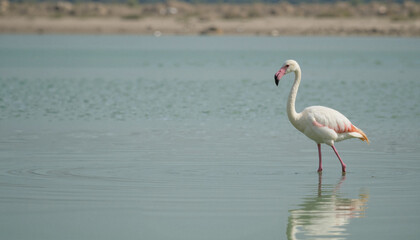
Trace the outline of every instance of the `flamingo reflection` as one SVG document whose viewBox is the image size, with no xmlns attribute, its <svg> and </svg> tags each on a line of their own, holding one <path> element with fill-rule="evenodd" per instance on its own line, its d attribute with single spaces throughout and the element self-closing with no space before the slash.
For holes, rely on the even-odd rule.
<svg viewBox="0 0 420 240">
<path fill-rule="evenodd" d="M 359 218 L 364 216 L 365 211 L 369 197 L 369 194 L 365 191 L 361 191 L 358 198 L 354 199 L 340 197 L 340 187 L 345 180 L 345 176 L 344 174 L 335 186 L 329 185 L 322 186 L 322 174 L 319 174 L 319 180 L 317 189 L 317 193 L 304 198 L 304 203 L 299 205 L 299 209 L 291 210 L 288 220 L 287 232 L 286 232 L 288 240 L 295 240 L 301 238 L 322 239 L 339 240 L 346 239 L 346 227 L 352 218 Z"/>
</svg>

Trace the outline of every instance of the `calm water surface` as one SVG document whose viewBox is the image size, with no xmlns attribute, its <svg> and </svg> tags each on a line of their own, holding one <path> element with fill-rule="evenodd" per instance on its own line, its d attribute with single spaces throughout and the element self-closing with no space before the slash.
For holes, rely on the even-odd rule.
<svg viewBox="0 0 420 240">
<path fill-rule="evenodd" d="M 204 37 L 70 36 L 0 35 L 0 239 L 195 239 L 417 239 L 420 233 L 420 138 L 420 43 L 418 39 L 392 38 Z M 339 110 L 367 134 L 372 143 L 368 145 L 356 139 L 338 143 L 337 147 L 348 167 L 347 176 L 341 175 L 339 162 L 327 146 L 323 147 L 325 167 L 322 176 L 317 175 L 317 146 L 292 127 L 286 116 L 286 102 L 294 76 L 287 75 L 276 88 L 273 76 L 284 60 L 292 58 L 299 62 L 304 74 L 297 101 L 298 111 L 309 105 L 325 105 Z"/>
</svg>

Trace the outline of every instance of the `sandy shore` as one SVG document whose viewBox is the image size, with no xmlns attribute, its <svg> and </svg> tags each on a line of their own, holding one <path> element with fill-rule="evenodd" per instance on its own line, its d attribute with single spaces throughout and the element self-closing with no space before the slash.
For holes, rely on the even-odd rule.
<svg viewBox="0 0 420 240">
<path fill-rule="evenodd" d="M 10 3 L 6 0 L 0 0 L 0 33 L 59 34 L 118 34 L 167 35 L 268 35 L 272 36 L 285 35 L 356 35 L 399 36 L 420 36 L 420 4 L 412 2 L 382 4 L 373 2 L 368 4 L 354 5 L 344 2 L 333 4 L 304 4 L 294 5 L 283 2 L 279 4 L 190 4 L 173 0 L 161 3 L 130 6 L 126 4 L 104 4 L 91 2 L 81 3 L 60 2 L 22 3 Z"/>
<path fill-rule="evenodd" d="M 394 21 L 384 18 L 314 18 L 292 17 L 275 17 L 244 19 L 233 19 L 229 20 L 217 19 L 210 21 L 204 21 L 194 18 L 187 20 L 180 20 L 174 17 L 151 17 L 133 20 L 126 20 L 118 18 L 62 18 L 58 19 L 44 18 L 36 18 L 15 17 L 0 19 L 0 33 L 29 33 L 46 34 L 50 33 L 67 34 L 131 34 L 154 35 L 158 36 L 163 35 L 195 35 L 199 34 L 206 35 L 269 35 L 273 36 L 284 35 L 365 35 L 408 36 L 420 36 L 420 20 L 404 21 Z"/>
</svg>

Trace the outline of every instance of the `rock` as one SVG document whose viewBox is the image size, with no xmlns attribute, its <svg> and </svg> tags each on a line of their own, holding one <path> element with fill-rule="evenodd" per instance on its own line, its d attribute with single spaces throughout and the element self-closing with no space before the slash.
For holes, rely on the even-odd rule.
<svg viewBox="0 0 420 240">
<path fill-rule="evenodd" d="M 62 1 L 58 1 L 55 5 L 54 8 L 55 11 L 61 13 L 69 13 L 73 11 L 73 4 L 69 2 Z"/>
<path fill-rule="evenodd" d="M 221 35 L 223 34 L 223 30 L 215 26 L 211 26 L 205 29 L 200 32 L 201 35 Z"/>
</svg>

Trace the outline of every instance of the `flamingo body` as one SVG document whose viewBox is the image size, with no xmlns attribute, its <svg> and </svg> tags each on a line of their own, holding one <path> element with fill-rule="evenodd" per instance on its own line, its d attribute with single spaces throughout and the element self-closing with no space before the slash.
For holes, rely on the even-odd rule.
<svg viewBox="0 0 420 240">
<path fill-rule="evenodd" d="M 331 146 L 336 142 L 344 140 L 351 138 L 359 138 L 363 140 L 368 140 L 364 137 L 364 133 L 353 125 L 344 115 L 337 111 L 333 109 L 321 106 L 312 106 L 304 109 L 301 113 L 298 123 L 299 128 L 298 129 L 308 137 L 313 140 L 317 143 L 324 143 Z"/>
<path fill-rule="evenodd" d="M 277 86 L 280 79 L 286 74 L 293 72 L 295 73 L 295 80 L 289 95 L 287 106 L 287 112 L 289 120 L 295 127 L 309 138 L 316 142 L 318 146 L 319 156 L 319 165 L 318 172 L 322 172 L 322 157 L 320 144 L 324 143 L 332 147 L 338 158 L 342 166 L 342 171 L 346 172 L 346 166 L 339 155 L 333 143 L 352 138 L 358 138 L 369 143 L 368 139 L 364 132 L 356 127 L 341 113 L 333 109 L 322 106 L 313 106 L 305 108 L 302 112 L 297 113 L 295 109 L 295 102 L 298 89 L 301 79 L 301 69 L 297 62 L 293 60 L 287 60 L 275 75 L 275 82 Z"/>
</svg>

